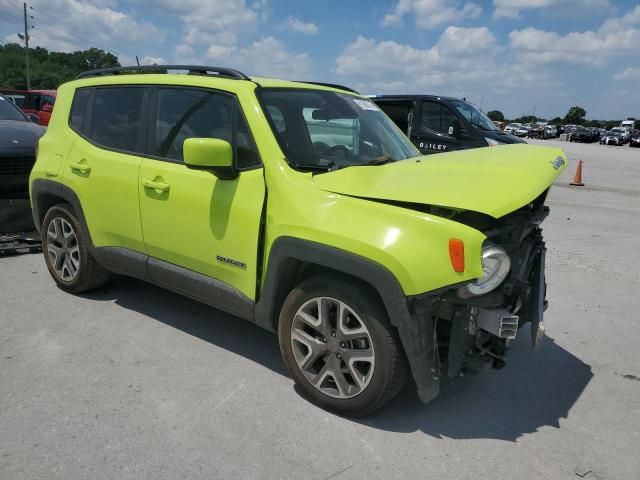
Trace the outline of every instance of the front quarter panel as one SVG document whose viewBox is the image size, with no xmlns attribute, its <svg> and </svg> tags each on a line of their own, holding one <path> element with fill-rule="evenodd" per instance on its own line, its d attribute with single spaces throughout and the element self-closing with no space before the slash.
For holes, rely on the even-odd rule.
<svg viewBox="0 0 640 480">
<path fill-rule="evenodd" d="M 310 174 L 297 172 L 282 164 L 279 170 L 284 174 L 278 178 L 281 185 L 276 188 L 269 188 L 267 224 L 267 233 L 265 258 L 269 258 L 269 248 L 278 237 L 295 237 L 331 246 L 375 262 L 389 270 L 399 282 L 405 295 L 412 295 L 422 293 L 473 279 L 482 275 L 480 256 L 485 235 L 468 226 L 429 214 L 385 204 L 374 201 L 320 191 L 315 185 Z M 449 255 L 449 238 L 458 238 L 464 241 L 466 262 L 465 271 L 461 273 L 454 272 Z"/>
</svg>

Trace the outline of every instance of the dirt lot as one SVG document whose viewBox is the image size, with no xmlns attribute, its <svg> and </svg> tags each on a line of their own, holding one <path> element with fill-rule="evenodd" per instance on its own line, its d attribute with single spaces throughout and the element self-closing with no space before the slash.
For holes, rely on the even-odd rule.
<svg viewBox="0 0 640 480">
<path fill-rule="evenodd" d="M 589 478 L 630 480 L 640 478 L 640 186 L 640 149 L 548 142 L 565 148 L 571 160 L 584 159 L 584 188 L 567 186 L 577 164 L 574 160 L 550 194 L 551 215 L 545 223 L 550 307 L 547 317 L 547 338 L 533 351 L 526 331 L 520 333 L 506 368 L 481 377 L 466 377 L 448 385 L 440 398 L 425 407 L 410 387 L 377 415 L 359 420 L 343 419 L 318 409 L 302 398 L 281 364 L 276 337 L 244 321 L 135 280 L 117 278 L 97 292 L 81 296 L 65 295 L 54 286 L 39 254 L 0 259 L 0 479 L 37 479 L 305 478 L 310 479 L 412 478 L 429 479 L 560 479 Z"/>
</svg>

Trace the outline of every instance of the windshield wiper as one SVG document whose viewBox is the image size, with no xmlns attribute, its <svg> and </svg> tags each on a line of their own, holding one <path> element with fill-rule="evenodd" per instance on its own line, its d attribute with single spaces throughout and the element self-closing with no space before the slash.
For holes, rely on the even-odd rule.
<svg viewBox="0 0 640 480">
<path fill-rule="evenodd" d="M 336 164 L 333 162 L 329 162 L 331 163 L 325 165 L 321 164 L 313 163 L 294 163 L 293 166 L 297 169 L 306 169 L 316 171 L 326 172 L 330 171 L 335 170 Z"/>
<path fill-rule="evenodd" d="M 394 162 L 397 161 L 385 155 L 383 155 L 379 157 L 371 160 L 363 164 L 364 165 L 381 165 Z"/>
</svg>

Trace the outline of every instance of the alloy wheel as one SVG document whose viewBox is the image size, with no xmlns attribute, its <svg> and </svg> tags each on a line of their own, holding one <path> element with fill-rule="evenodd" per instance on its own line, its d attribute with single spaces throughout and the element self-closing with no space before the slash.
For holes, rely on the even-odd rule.
<svg viewBox="0 0 640 480">
<path fill-rule="evenodd" d="M 71 224 L 66 219 L 59 217 L 55 217 L 49 224 L 47 231 L 47 252 L 51 264 L 57 276 L 62 280 L 69 282 L 74 280 L 78 274 L 80 266 L 80 253 L 77 235 Z"/>
<path fill-rule="evenodd" d="M 309 382 L 322 393 L 334 398 L 345 399 L 355 397 L 364 391 L 370 383 L 375 367 L 375 352 L 370 332 L 362 320 L 350 306 L 339 300 L 327 297 L 315 297 L 305 302 L 296 312 L 291 328 L 291 343 L 295 359 L 299 368 Z"/>
</svg>

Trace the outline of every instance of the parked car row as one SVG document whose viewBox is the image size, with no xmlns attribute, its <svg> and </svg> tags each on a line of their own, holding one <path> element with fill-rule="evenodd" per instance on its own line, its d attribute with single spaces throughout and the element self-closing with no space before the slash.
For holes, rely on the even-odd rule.
<svg viewBox="0 0 640 480">
<path fill-rule="evenodd" d="M 43 126 L 48 126 L 57 94 L 55 90 L 30 90 L 26 91 L 22 90 L 2 89 L 0 92 L 4 97 L 12 102 L 33 120 Z"/>
<path fill-rule="evenodd" d="M 623 145 L 627 143 L 634 147 L 638 146 L 638 142 L 631 139 L 638 138 L 638 130 L 633 130 L 627 125 L 612 128 L 609 132 L 605 128 L 589 127 L 570 124 L 562 126 L 557 126 L 537 124 L 530 124 L 510 123 L 505 127 L 504 131 L 518 137 L 522 137 L 544 139 L 550 139 L 557 138 L 562 134 L 566 134 L 568 141 L 572 142 L 591 143 L 598 142 L 605 145 Z"/>
<path fill-rule="evenodd" d="M 623 128 L 617 127 L 604 134 L 599 141 L 600 144 L 620 146 L 629 143 L 629 147 L 640 147 L 640 130 L 635 130 L 628 132 Z"/>
<path fill-rule="evenodd" d="M 561 132 L 558 127 L 552 125 L 536 124 L 532 124 L 510 123 L 505 127 L 504 131 L 515 136 L 520 137 L 543 139 L 548 139 L 557 138 Z"/>
</svg>

